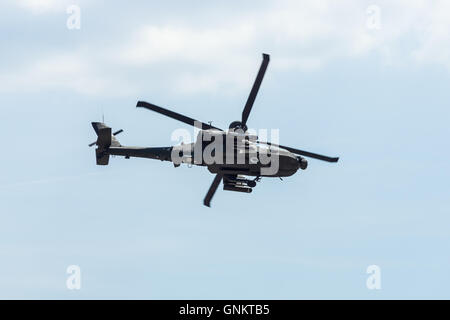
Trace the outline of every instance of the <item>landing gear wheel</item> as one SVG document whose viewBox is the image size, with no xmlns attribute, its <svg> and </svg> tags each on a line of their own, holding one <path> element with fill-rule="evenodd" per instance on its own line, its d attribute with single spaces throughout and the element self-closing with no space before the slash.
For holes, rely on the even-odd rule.
<svg viewBox="0 0 450 320">
<path fill-rule="evenodd" d="M 256 182 L 251 180 L 247 182 L 247 185 L 252 188 L 255 187 L 256 187 Z"/>
</svg>

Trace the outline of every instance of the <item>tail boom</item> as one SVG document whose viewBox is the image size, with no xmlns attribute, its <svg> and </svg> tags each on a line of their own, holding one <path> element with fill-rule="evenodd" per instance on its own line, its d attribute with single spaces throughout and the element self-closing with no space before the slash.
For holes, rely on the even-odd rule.
<svg viewBox="0 0 450 320">
<path fill-rule="evenodd" d="M 154 147 L 150 148 L 140 147 L 110 147 L 106 152 L 111 155 L 122 156 L 126 158 L 134 157 L 143 158 L 155 159 L 163 161 L 171 161 L 171 157 L 172 147 Z"/>
</svg>

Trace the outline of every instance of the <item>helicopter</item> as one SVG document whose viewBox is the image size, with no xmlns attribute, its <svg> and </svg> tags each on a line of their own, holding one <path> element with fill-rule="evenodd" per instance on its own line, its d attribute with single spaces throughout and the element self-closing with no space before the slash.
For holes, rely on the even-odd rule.
<svg viewBox="0 0 450 320">
<path fill-rule="evenodd" d="M 136 107 L 143 108 L 156 112 L 199 129 L 196 142 L 166 147 L 138 147 L 122 146 L 116 137 L 124 130 L 114 131 L 102 122 L 91 122 L 97 136 L 97 140 L 88 146 L 98 145 L 95 152 L 97 165 L 108 165 L 110 155 L 115 156 L 147 158 L 173 162 L 175 167 L 185 164 L 190 165 L 205 166 L 215 177 L 203 200 L 205 206 L 210 207 L 211 201 L 221 182 L 223 181 L 223 189 L 229 191 L 250 193 L 262 177 L 287 177 L 296 173 L 299 169 L 305 170 L 309 164 L 304 157 L 330 162 L 338 162 L 339 157 L 331 157 L 269 142 L 259 141 L 258 136 L 249 132 L 247 122 L 271 57 L 267 54 L 263 54 L 263 60 L 241 115 L 241 119 L 231 122 L 227 131 L 214 126 L 210 123 L 205 123 L 162 107 L 143 101 L 138 101 Z"/>
</svg>

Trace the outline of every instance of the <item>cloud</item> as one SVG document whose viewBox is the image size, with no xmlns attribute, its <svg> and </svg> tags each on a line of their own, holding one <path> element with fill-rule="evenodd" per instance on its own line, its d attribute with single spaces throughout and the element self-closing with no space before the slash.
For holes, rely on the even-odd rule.
<svg viewBox="0 0 450 320">
<path fill-rule="evenodd" d="M 422 63 L 428 63 L 441 65 L 450 70 L 450 35 L 448 31 L 450 30 L 450 3 L 447 1 L 436 1 L 431 3 L 427 6 L 423 5 L 420 9 L 422 15 L 420 29 L 416 25 L 417 32 L 416 36 L 421 45 L 414 49 L 412 54 L 416 61 Z"/>
<path fill-rule="evenodd" d="M 147 87 L 152 80 L 155 87 L 160 86 L 178 93 L 193 94 L 212 91 L 228 94 L 249 88 L 260 62 L 259 53 L 266 52 L 272 54 L 270 69 L 276 72 L 299 70 L 310 72 L 344 59 L 379 56 L 377 60 L 390 65 L 406 65 L 438 64 L 450 69 L 450 39 L 447 31 L 450 27 L 450 4 L 444 1 L 402 0 L 394 2 L 381 1 L 378 6 L 380 27 L 375 29 L 368 28 L 368 19 L 372 18 L 368 5 L 356 0 L 330 1 L 295 1 L 287 0 L 267 3 L 240 11 L 207 8 L 202 14 L 205 18 L 200 21 L 189 11 L 162 20 L 144 21 L 131 24 L 134 28 L 127 30 L 127 19 L 119 22 L 127 32 L 112 36 L 107 47 L 95 37 L 86 37 L 82 47 L 89 47 L 89 51 L 79 49 L 61 54 L 57 53 L 28 62 L 12 74 L 4 73 L 0 78 L 2 91 L 9 90 L 64 88 L 85 94 L 136 92 L 144 85 L 140 83 L 145 76 Z M 58 5 L 56 0 L 20 1 L 29 8 L 54 8 Z M 90 27 L 83 25 L 82 30 Z"/>
<path fill-rule="evenodd" d="M 9 73 L 2 73 L 0 76 L 0 92 L 20 91 L 25 92 L 38 92 L 44 90 L 71 90 L 81 94 L 92 95 L 107 94 L 109 89 L 118 85 L 122 86 L 122 93 L 126 92 L 129 88 L 126 84 L 118 83 L 114 83 L 113 78 L 108 77 L 97 70 L 95 66 L 85 53 L 73 53 L 69 54 L 61 55 L 60 54 L 40 59 L 29 64 L 24 65 L 19 70 L 15 69 Z M 120 94 L 116 91 L 116 95 Z"/>
<path fill-rule="evenodd" d="M 50 12 L 61 11 L 65 8 L 67 1 L 59 0 L 16 0 L 15 2 L 21 7 L 30 11 L 33 13 L 38 14 L 46 13 Z"/>
<path fill-rule="evenodd" d="M 245 81 L 248 75 L 254 73 L 254 62 L 259 63 L 259 57 L 252 53 L 254 59 L 250 60 L 248 56 L 242 54 L 243 49 L 249 51 L 255 38 L 253 26 L 243 23 L 231 27 L 219 26 L 215 28 L 198 28 L 162 26 L 145 26 L 136 32 L 132 40 L 118 50 L 119 54 L 117 58 L 122 64 L 134 66 L 145 66 L 163 64 L 177 64 L 177 74 L 172 74 L 173 91 L 188 93 L 194 93 L 206 91 L 216 91 L 220 89 L 237 87 L 248 85 Z"/>
<path fill-rule="evenodd" d="M 217 60 L 226 52 L 232 48 L 245 46 L 249 45 L 254 38 L 254 29 L 249 25 L 243 24 L 231 27 L 219 27 L 211 29 L 198 29 L 186 27 L 154 26 L 145 26 L 136 32 L 136 36 L 129 45 L 127 45 L 123 52 L 123 57 L 127 62 L 140 64 L 145 63 L 159 62 L 165 60 L 181 59 L 194 62 L 201 60 Z"/>
<path fill-rule="evenodd" d="M 57 89 L 66 88 L 74 90 L 78 92 L 87 94 L 100 91 L 104 88 L 103 80 L 98 78 L 90 72 L 88 65 L 85 58 L 75 55 L 56 55 L 36 61 L 28 65 L 23 66 L 20 70 L 15 70 L 9 74 L 3 73 L 0 77 L 0 83 L 2 83 L 0 90 L 5 91 L 9 91 L 15 88 L 21 88 L 25 91 L 39 91 L 45 89 Z"/>
</svg>

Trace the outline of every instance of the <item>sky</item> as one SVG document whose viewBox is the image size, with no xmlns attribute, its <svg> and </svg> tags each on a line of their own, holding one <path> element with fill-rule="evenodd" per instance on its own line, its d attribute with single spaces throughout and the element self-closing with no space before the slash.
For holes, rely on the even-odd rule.
<svg viewBox="0 0 450 320">
<path fill-rule="evenodd" d="M 450 278 L 449 128 L 450 74 L 450 3 L 446 1 L 397 0 L 387 1 L 165 1 L 4 0 L 0 5 L 0 116 L 3 133 L 0 172 L 0 299 L 449 299 Z M 111 158 L 108 167 L 95 166 L 95 150 L 86 146 L 97 138 L 90 122 L 103 120 L 112 128 L 125 130 L 118 138 L 124 146 L 168 146 L 178 143 L 170 138 L 175 129 L 192 129 L 181 123 L 135 106 L 142 99 L 223 128 L 240 116 L 260 64 L 262 52 L 272 57 L 247 125 L 256 129 L 279 129 L 281 144 L 341 158 L 337 165 L 310 159 L 308 169 L 284 180 L 263 178 L 251 195 L 218 190 L 209 209 L 201 204 L 214 177 L 204 167 L 173 167 L 172 163 L 145 159 Z M 80 266 L 80 290 L 67 288 L 68 266 Z M 380 289 L 367 287 L 368 266 L 379 266 Z"/>
</svg>

